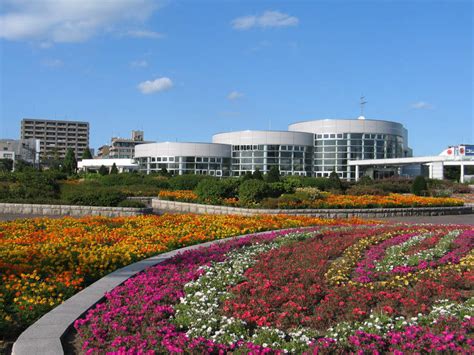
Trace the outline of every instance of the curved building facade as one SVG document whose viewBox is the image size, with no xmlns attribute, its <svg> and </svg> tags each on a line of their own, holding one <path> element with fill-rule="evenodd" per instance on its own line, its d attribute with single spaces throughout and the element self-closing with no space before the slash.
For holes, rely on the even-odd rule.
<svg viewBox="0 0 474 355">
<path fill-rule="evenodd" d="M 301 132 L 244 130 L 246 131 L 242 131 L 230 132 L 215 134 L 212 139 L 212 143 L 226 144 L 231 147 L 232 161 L 231 169 L 233 176 L 237 176 L 242 175 L 249 171 L 252 172 L 258 169 L 264 173 L 268 173 L 272 166 L 277 166 L 282 175 L 294 175 L 311 176 L 312 172 L 313 148 L 313 134 Z"/>
<path fill-rule="evenodd" d="M 313 165 L 313 176 L 328 176 L 332 171 L 336 171 L 340 177 L 349 180 L 355 180 L 355 168 L 346 164 L 350 160 L 375 159 L 397 158 L 411 156 L 411 151 L 408 147 L 408 133 L 401 123 L 380 120 L 360 119 L 328 119 L 300 122 L 289 125 L 289 131 L 298 132 L 307 132 L 313 135 L 314 154 Z"/>
<path fill-rule="evenodd" d="M 135 158 L 139 166 L 139 170 L 147 173 L 158 172 L 164 168 L 169 172 L 176 175 L 191 174 L 198 174 L 222 177 L 231 175 L 230 167 L 231 157 L 231 146 L 223 144 L 200 143 L 162 142 L 164 143 L 158 143 L 140 144 L 135 147 Z"/>
</svg>

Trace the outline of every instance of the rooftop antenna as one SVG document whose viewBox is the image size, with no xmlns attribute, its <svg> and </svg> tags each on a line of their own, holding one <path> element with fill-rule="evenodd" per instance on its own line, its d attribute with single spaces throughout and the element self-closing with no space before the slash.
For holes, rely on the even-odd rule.
<svg viewBox="0 0 474 355">
<path fill-rule="evenodd" d="M 368 102 L 365 100 L 365 96 L 361 96 L 360 99 L 360 114 L 359 119 L 365 119 L 364 114 L 364 105 Z"/>
</svg>

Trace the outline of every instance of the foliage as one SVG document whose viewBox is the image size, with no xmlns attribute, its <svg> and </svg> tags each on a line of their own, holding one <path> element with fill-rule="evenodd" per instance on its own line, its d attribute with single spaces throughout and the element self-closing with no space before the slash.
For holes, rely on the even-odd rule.
<svg viewBox="0 0 474 355">
<path fill-rule="evenodd" d="M 115 163 L 114 162 L 111 168 L 110 173 L 111 175 L 115 175 L 119 173 L 118 169 Z"/>
<path fill-rule="evenodd" d="M 66 174 L 71 175 L 75 173 L 77 169 L 77 161 L 76 159 L 74 150 L 72 148 L 68 148 L 66 152 L 65 157 L 63 161 L 63 170 Z"/>
<path fill-rule="evenodd" d="M 212 204 L 220 204 L 225 199 L 229 198 L 233 198 L 236 196 L 239 183 L 238 179 L 230 179 L 232 178 L 220 180 L 218 179 L 205 179 L 200 181 L 198 185 L 194 191 L 198 197 L 199 201 Z"/>
<path fill-rule="evenodd" d="M 256 168 L 252 175 L 252 177 L 253 179 L 262 180 L 264 179 L 264 177 L 261 171 L 259 170 L 261 169 Z"/>
<path fill-rule="evenodd" d="M 119 203 L 126 199 L 126 195 L 121 191 L 119 189 L 99 187 L 100 186 L 86 186 L 80 189 L 64 190 L 62 194 L 62 199 L 66 202 L 74 205 L 95 206 L 118 206 Z"/>
<path fill-rule="evenodd" d="M 383 196 L 388 195 L 388 193 L 379 187 L 362 184 L 360 185 L 358 184 L 351 187 L 347 190 L 346 189 L 346 194 L 351 195 L 355 195 L 359 196 L 364 195 L 374 195 Z"/>
<path fill-rule="evenodd" d="M 178 175 L 173 177 L 169 180 L 170 188 L 174 190 L 194 190 L 202 179 L 209 179 L 210 177 L 202 175 L 188 174 L 184 174 L 186 175 Z"/>
<path fill-rule="evenodd" d="M 341 192 L 343 191 L 343 186 L 340 179 L 338 174 L 334 171 L 330 173 L 329 179 L 328 186 L 330 190 Z"/>
<path fill-rule="evenodd" d="M 266 175 L 266 180 L 268 183 L 272 183 L 279 182 L 280 180 L 280 172 L 278 167 L 276 166 L 271 166 L 271 167 L 267 174 Z"/>
<path fill-rule="evenodd" d="M 246 204 L 250 204 L 257 203 L 267 196 L 269 189 L 268 185 L 265 181 L 257 180 L 251 179 L 253 180 L 248 180 L 243 182 L 239 187 L 239 192 L 238 196 L 241 203 Z"/>
<path fill-rule="evenodd" d="M 103 165 L 101 165 L 98 171 L 98 174 L 102 176 L 108 175 L 109 174 L 109 170 Z"/>
<path fill-rule="evenodd" d="M 11 159 L 0 159 L 0 171 L 7 172 L 8 172 L 12 171 L 13 167 L 13 160 Z"/>
<path fill-rule="evenodd" d="M 412 186 L 412 193 L 416 195 L 417 196 L 425 196 L 427 193 L 428 188 L 426 180 L 423 176 L 417 176 L 414 180 Z"/>
<path fill-rule="evenodd" d="M 2 188 L 0 191 L 0 200 L 10 200 L 14 199 L 19 200 L 24 199 L 30 201 L 55 199 L 59 197 L 59 185 L 55 174 L 62 175 L 54 172 L 42 173 L 33 170 L 32 171 L 9 173 L 0 173 L 0 179 Z"/>
<path fill-rule="evenodd" d="M 93 158 L 90 148 L 86 148 L 83 153 L 82 157 L 80 158 L 85 159 L 91 159 Z"/>
</svg>

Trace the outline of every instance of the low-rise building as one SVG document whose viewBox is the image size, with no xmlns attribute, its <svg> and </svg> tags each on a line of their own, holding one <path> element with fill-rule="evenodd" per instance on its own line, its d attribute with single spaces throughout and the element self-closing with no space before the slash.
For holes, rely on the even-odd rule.
<svg viewBox="0 0 474 355">
<path fill-rule="evenodd" d="M 17 140 L 13 139 L 0 139 L 0 159 L 22 160 L 26 162 L 30 163 L 34 165 L 39 163 L 39 158 L 41 149 L 40 140 L 36 139 L 21 139 Z"/>
<path fill-rule="evenodd" d="M 89 172 L 98 172 L 102 165 L 110 171 L 115 163 L 115 165 L 119 173 L 126 172 L 130 172 L 138 170 L 138 164 L 132 159 L 84 159 L 78 162 L 78 171 Z"/>
</svg>

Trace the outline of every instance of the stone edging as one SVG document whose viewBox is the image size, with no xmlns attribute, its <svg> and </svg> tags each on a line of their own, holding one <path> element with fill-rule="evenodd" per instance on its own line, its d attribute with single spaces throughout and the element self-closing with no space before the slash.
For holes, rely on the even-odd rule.
<svg viewBox="0 0 474 355">
<path fill-rule="evenodd" d="M 54 216 L 74 216 L 78 217 L 87 216 L 105 216 L 109 217 L 130 216 L 148 214 L 152 213 L 152 208 L 113 207 L 89 206 L 67 205 L 32 204 L 12 203 L 0 203 L 0 214 L 15 214 Z"/>
<path fill-rule="evenodd" d="M 76 319 L 80 318 L 84 314 L 92 307 L 103 299 L 105 293 L 109 292 L 124 282 L 131 277 L 147 268 L 158 264 L 183 252 L 224 242 L 233 239 L 241 238 L 252 235 L 259 235 L 271 232 L 289 232 L 315 228 L 315 226 L 272 230 L 231 237 L 190 246 L 154 256 L 134 263 L 117 270 L 105 276 L 73 296 L 43 316 L 22 333 L 13 345 L 12 355 L 53 355 L 64 354 L 61 340 L 73 325 Z"/>
<path fill-rule="evenodd" d="M 473 213 L 473 206 L 439 207 L 425 207 L 403 208 L 382 208 L 360 209 L 254 209 L 200 204 L 163 200 L 155 198 L 152 201 L 152 206 L 155 211 L 176 212 L 194 213 L 203 214 L 236 214 L 248 216 L 258 214 L 277 214 L 300 215 L 328 218 L 342 218 L 355 217 L 376 218 L 389 217 L 412 216 L 460 215 L 461 214 L 469 214 Z"/>
</svg>

